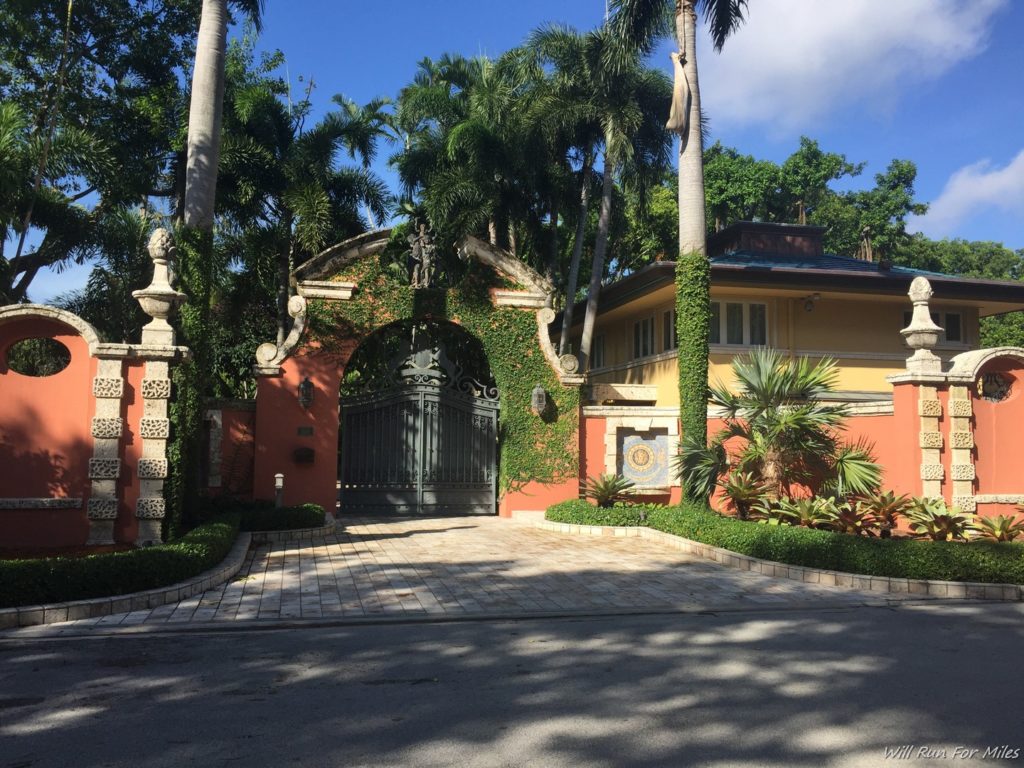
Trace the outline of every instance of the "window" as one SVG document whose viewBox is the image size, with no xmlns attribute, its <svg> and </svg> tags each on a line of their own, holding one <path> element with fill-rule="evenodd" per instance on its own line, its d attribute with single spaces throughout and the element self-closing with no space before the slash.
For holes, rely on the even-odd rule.
<svg viewBox="0 0 1024 768">
<path fill-rule="evenodd" d="M 717 302 L 712 302 L 710 306 L 711 312 L 709 334 L 709 344 L 721 344 L 721 305 Z"/>
<path fill-rule="evenodd" d="M 762 303 L 730 302 L 712 302 L 709 333 L 709 344 L 715 344 L 762 346 L 767 344 L 767 305 Z"/>
<path fill-rule="evenodd" d="M 943 328 L 945 332 L 943 341 L 951 343 L 961 344 L 965 342 L 962 316 L 961 312 L 941 312 L 933 311 L 929 313 L 933 322 Z M 912 311 L 903 311 L 904 329 L 910 325 L 912 318 Z"/>
<path fill-rule="evenodd" d="M 600 368 L 605 366 L 605 336 L 603 334 L 595 336 L 593 343 L 593 350 L 591 368 Z"/>
<path fill-rule="evenodd" d="M 652 355 L 654 351 L 654 317 L 649 317 L 634 323 L 633 350 L 633 358 L 636 359 Z"/>
<path fill-rule="evenodd" d="M 677 335 L 676 314 L 675 309 L 670 310 L 663 313 L 663 351 L 668 351 L 676 349 L 678 345 Z"/>
</svg>

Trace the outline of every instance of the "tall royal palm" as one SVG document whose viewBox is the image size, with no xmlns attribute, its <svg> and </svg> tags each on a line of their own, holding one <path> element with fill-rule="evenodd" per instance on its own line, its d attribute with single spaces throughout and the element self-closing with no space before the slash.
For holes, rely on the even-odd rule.
<svg viewBox="0 0 1024 768">
<path fill-rule="evenodd" d="M 184 224 L 207 232 L 213 228 L 214 206 L 219 155 L 221 121 L 225 79 L 225 62 L 229 13 L 229 0 L 203 0 L 202 11 L 198 35 L 190 101 L 187 147 L 186 183 L 184 201 Z M 262 0 L 235 0 L 233 4 L 259 28 L 263 4 Z"/>
<path fill-rule="evenodd" d="M 585 100 L 572 103 L 572 86 L 567 87 L 571 98 L 565 103 L 565 115 L 577 114 L 570 121 L 580 120 L 576 129 L 594 121 L 602 128 L 599 134 L 584 130 L 600 143 L 604 157 L 602 192 L 579 355 L 582 370 L 588 370 L 599 295 L 603 276 L 609 237 L 615 181 L 647 183 L 667 165 L 668 135 L 658 117 L 670 101 L 670 85 L 661 73 L 643 67 L 635 50 L 622 50 L 618 40 L 607 27 L 578 36 L 571 29 L 549 28 L 534 35 L 530 41 L 543 55 L 557 65 L 566 52 L 573 52 L 583 64 L 583 73 L 576 72 L 568 79 L 579 80 L 581 76 L 588 81 L 590 93 Z"/>
<path fill-rule="evenodd" d="M 748 0 L 612 0 L 615 11 L 611 26 L 620 40 L 647 53 L 658 39 L 672 31 L 671 22 L 674 18 L 674 35 L 679 51 L 672 54 L 674 74 L 674 94 L 667 127 L 680 135 L 678 168 L 679 232 L 679 255 L 676 272 L 677 329 L 679 345 L 679 390 L 682 428 L 686 441 L 703 445 L 707 438 L 708 325 L 710 314 L 710 268 L 706 252 L 706 229 L 700 97 L 696 51 L 697 13 L 701 13 L 708 24 L 715 48 L 720 51 L 727 37 L 743 22 Z"/>
</svg>

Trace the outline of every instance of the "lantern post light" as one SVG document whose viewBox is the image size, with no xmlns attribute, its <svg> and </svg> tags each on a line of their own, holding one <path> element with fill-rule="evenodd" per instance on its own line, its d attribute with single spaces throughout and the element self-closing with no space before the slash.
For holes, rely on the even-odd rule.
<svg viewBox="0 0 1024 768">
<path fill-rule="evenodd" d="M 280 509 L 283 505 L 284 477 L 284 473 L 278 473 L 274 475 L 275 501 L 275 507 Z"/>
</svg>

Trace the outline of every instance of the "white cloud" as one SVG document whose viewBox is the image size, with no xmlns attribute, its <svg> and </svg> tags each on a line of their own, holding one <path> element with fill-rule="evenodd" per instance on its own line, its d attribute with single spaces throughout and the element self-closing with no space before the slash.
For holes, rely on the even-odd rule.
<svg viewBox="0 0 1024 768">
<path fill-rule="evenodd" d="M 838 108 L 879 109 L 893 106 L 903 92 L 938 78 L 958 64 L 983 51 L 994 16 L 1008 0 L 758 0 L 750 4 L 746 23 L 726 41 L 722 54 L 715 54 L 705 45 L 699 59 L 702 99 L 712 120 L 734 125 L 762 125 L 781 132 L 812 131 L 817 120 Z"/>
<path fill-rule="evenodd" d="M 1024 150 L 1022 150 L 1003 168 L 995 168 L 988 159 L 965 166 L 952 174 L 938 198 L 931 203 L 927 213 L 919 217 L 912 217 L 908 222 L 908 229 L 922 232 L 936 238 L 955 236 L 958 226 L 966 219 L 979 212 L 995 210 L 1014 217 L 1024 217 Z"/>
</svg>

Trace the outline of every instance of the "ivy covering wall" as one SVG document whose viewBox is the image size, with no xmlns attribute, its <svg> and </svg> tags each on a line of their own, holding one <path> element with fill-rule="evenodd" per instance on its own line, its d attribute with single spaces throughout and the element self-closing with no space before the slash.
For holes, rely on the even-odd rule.
<svg viewBox="0 0 1024 768">
<path fill-rule="evenodd" d="M 708 361 L 708 339 L 710 320 L 710 263 L 707 257 L 699 253 L 680 255 L 675 271 L 677 319 L 679 395 L 682 439 L 704 445 L 707 440 Z M 684 494 L 691 500 L 699 497 L 684 481 Z"/>
<path fill-rule="evenodd" d="M 375 255 L 347 265 L 332 279 L 358 283 L 357 292 L 351 300 L 342 302 L 309 301 L 309 338 L 328 354 L 347 338 L 361 340 L 381 327 L 398 320 L 428 319 L 455 322 L 481 342 L 500 393 L 499 450 L 498 493 L 516 490 L 531 481 L 559 482 L 578 477 L 579 457 L 578 441 L 579 389 L 562 386 L 538 345 L 536 311 L 510 307 L 493 307 L 488 290 L 494 287 L 516 287 L 484 265 L 472 263 L 455 287 L 415 290 L 383 266 Z M 547 391 L 549 407 L 540 418 L 531 411 L 531 392 L 538 382 Z"/>
</svg>

